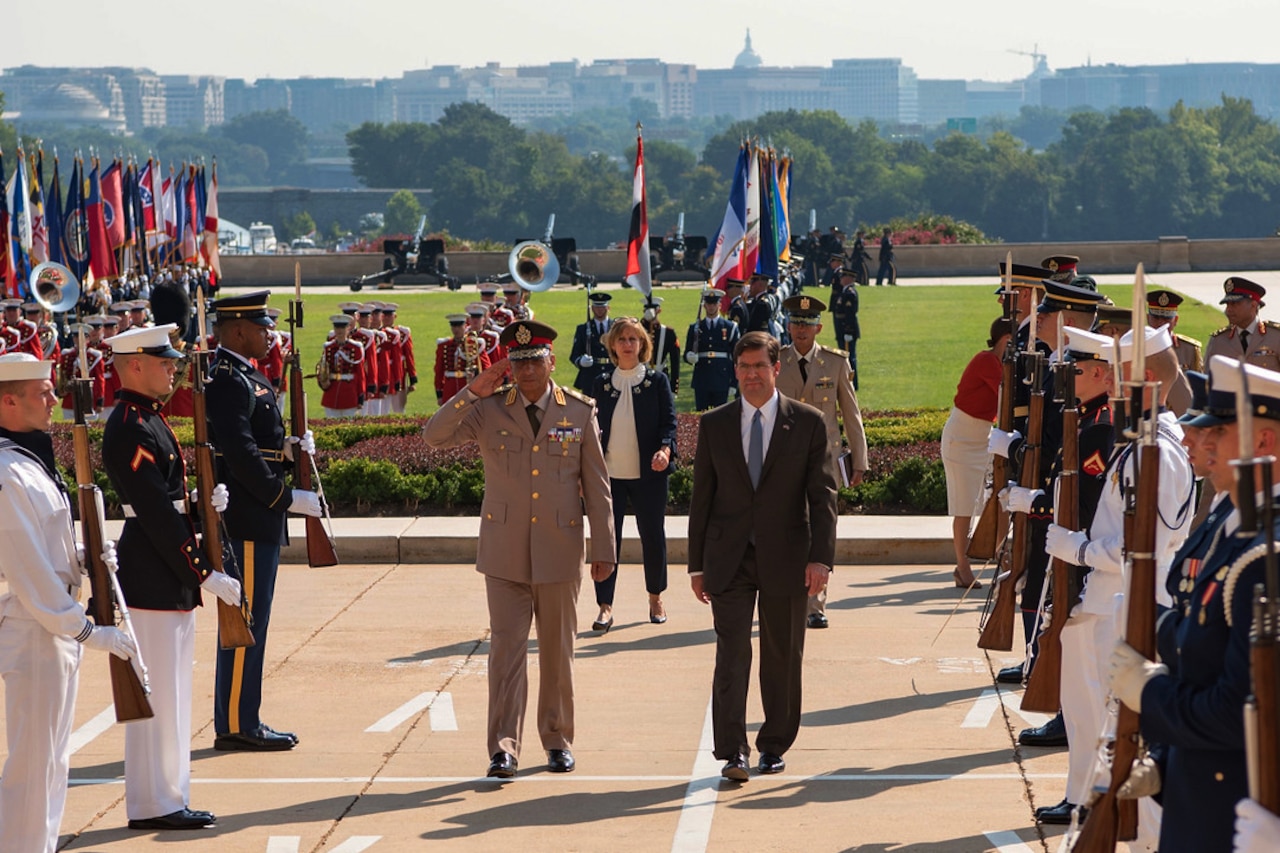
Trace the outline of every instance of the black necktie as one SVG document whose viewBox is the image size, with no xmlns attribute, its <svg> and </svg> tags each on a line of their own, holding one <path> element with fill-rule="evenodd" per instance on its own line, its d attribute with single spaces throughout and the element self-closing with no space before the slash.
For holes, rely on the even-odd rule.
<svg viewBox="0 0 1280 853">
<path fill-rule="evenodd" d="M 541 417 L 539 408 L 536 403 L 529 403 L 526 407 L 526 411 L 530 425 L 534 434 L 535 438 L 539 433 Z"/>
<path fill-rule="evenodd" d="M 1248 344 L 1249 332 L 1242 330 L 1241 333 L 1241 342 L 1243 351 L 1247 353 L 1248 349 Z"/>
<path fill-rule="evenodd" d="M 800 357 L 798 364 L 802 379 L 802 383 L 807 383 L 807 359 L 804 357 Z"/>
</svg>

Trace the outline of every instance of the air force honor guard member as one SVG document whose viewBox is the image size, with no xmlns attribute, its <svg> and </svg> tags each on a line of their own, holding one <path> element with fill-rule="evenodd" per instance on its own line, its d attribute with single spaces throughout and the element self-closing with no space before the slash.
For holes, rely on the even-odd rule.
<svg viewBox="0 0 1280 853">
<path fill-rule="evenodd" d="M 702 411 L 722 405 L 728 401 L 728 394 L 734 383 L 732 351 L 740 335 L 739 326 L 720 315 L 720 302 L 725 293 L 713 288 L 703 291 L 702 298 L 705 316 L 689 326 L 686 338 L 685 360 L 693 366 L 692 386 L 695 400 L 695 411 Z"/>
<path fill-rule="evenodd" d="M 555 360 L 550 346 L 557 333 L 543 322 L 517 320 L 503 329 L 502 342 L 510 354 L 484 371 L 433 415 L 424 428 L 424 439 L 430 447 L 452 447 L 476 440 L 484 458 L 485 486 L 476 570 L 485 576 L 490 622 L 488 739 L 489 777 L 510 778 L 517 772 L 527 700 L 527 648 L 531 619 L 537 623 L 540 681 L 536 720 L 551 772 L 570 772 L 575 766 L 571 751 L 574 735 L 573 651 L 577 627 L 577 606 L 584 556 L 584 510 L 591 527 L 591 578 L 605 580 L 614 570 L 615 550 L 610 485 L 592 399 L 551 381 Z M 509 367 L 515 384 L 498 388 Z"/>
<path fill-rule="evenodd" d="M 180 353 L 171 346 L 169 333 L 178 327 L 169 323 L 158 327 L 140 326 L 109 339 L 122 387 L 104 428 L 102 450 L 104 465 L 120 498 L 126 519 L 119 543 L 119 579 L 143 659 L 148 663 L 153 718 L 131 722 L 125 729 L 125 795 L 130 830 L 194 830 L 215 822 L 212 813 L 190 809 L 191 698 L 196 622 L 194 608 L 202 603 L 202 588 L 233 606 L 240 606 L 241 584 L 227 574 L 216 572 L 196 539 L 187 501 L 185 465 L 178 442 L 161 412 L 163 398 L 171 391 Z M 227 489 L 219 485 L 212 496 L 215 507 L 225 505 Z"/>
<path fill-rule="evenodd" d="M 827 307 L 820 299 L 798 294 L 784 301 L 783 307 L 789 314 L 788 330 L 793 343 L 781 349 L 777 389 L 783 396 L 816 407 L 822 414 L 834 470 L 838 472 L 842 464 L 843 446 L 841 431 L 842 421 L 849 452 L 849 464 L 845 471 L 850 486 L 860 483 L 868 466 L 865 433 L 846 351 L 817 345 L 816 338 L 822 329 L 821 314 Z M 829 623 L 825 613 L 826 589 L 825 585 L 819 593 L 810 596 L 806 620 L 808 628 L 827 628 Z"/>
<path fill-rule="evenodd" d="M 205 388 L 211 440 L 217 452 L 217 479 L 228 485 L 232 504 L 224 516 L 231 548 L 243 575 L 255 644 L 249 648 L 219 649 L 217 656 L 214 717 L 216 750 L 289 750 L 299 742 L 294 734 L 275 731 L 260 720 L 261 686 L 267 636 L 281 545 L 287 541 L 286 511 L 319 517 L 324 513 L 317 493 L 289 488 L 285 478 L 285 468 L 292 463 L 295 444 L 312 453 L 315 445 L 309 430 L 301 439 L 286 439 L 281 413 L 270 382 L 249 361 L 266 356 L 271 320 L 267 312 L 268 291 L 259 291 L 214 301 L 220 344 Z"/>
<path fill-rule="evenodd" d="M 1235 275 L 1224 282 L 1224 297 L 1220 300 L 1229 323 L 1212 334 L 1204 354 L 1205 364 L 1209 363 L 1214 355 L 1221 355 L 1271 370 L 1280 370 L 1280 328 L 1258 317 L 1259 310 L 1264 306 L 1265 288 L 1251 281 Z"/>
<path fill-rule="evenodd" d="M 589 394 L 598 376 L 613 370 L 608 351 L 603 342 L 604 336 L 612 325 L 608 315 L 611 293 L 600 291 L 591 293 L 589 297 L 592 319 L 579 325 L 575 332 L 570 359 L 579 369 L 573 386 L 585 394 Z"/>
<path fill-rule="evenodd" d="M 127 660 L 137 653 L 132 639 L 113 626 L 94 626 L 79 601 L 82 582 L 69 495 L 57 470 L 49 431 L 52 411 L 57 402 L 50 379 L 53 362 L 38 360 L 27 352 L 0 355 L 0 531 L 6 551 L 0 570 L 8 589 L 0 599 L 0 670 L 4 682 L 7 754 L 0 780 L 0 851 L 7 853 L 54 853 L 68 786 L 69 747 L 83 646 L 109 652 Z M 114 568 L 113 545 L 101 555 Z"/>
</svg>

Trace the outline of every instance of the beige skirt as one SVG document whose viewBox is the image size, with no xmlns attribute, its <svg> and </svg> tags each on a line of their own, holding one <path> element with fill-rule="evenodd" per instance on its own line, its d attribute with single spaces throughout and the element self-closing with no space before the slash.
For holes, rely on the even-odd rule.
<svg viewBox="0 0 1280 853">
<path fill-rule="evenodd" d="M 942 432 L 941 453 L 947 484 L 948 512 L 950 516 L 974 516 L 980 514 L 980 504 L 989 472 L 991 459 L 987 449 L 991 423 L 971 416 L 953 407 Z"/>
</svg>

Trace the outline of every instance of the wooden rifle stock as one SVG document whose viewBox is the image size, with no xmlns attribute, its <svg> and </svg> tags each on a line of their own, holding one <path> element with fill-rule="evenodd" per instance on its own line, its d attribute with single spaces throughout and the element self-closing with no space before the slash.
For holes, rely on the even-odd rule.
<svg viewBox="0 0 1280 853">
<path fill-rule="evenodd" d="M 996 556 L 1008 533 L 1010 517 L 1000 504 L 998 495 L 1008 482 L 1008 470 L 1006 458 L 998 454 L 992 454 L 992 469 L 991 492 L 968 543 L 966 554 L 970 559 L 991 560 Z M 1016 353 L 1011 354 L 1014 347 L 1012 340 L 1009 344 L 1010 352 L 1003 357 L 998 420 L 998 428 L 1007 433 L 1013 429 L 1014 394 L 1016 378 Z"/>
<path fill-rule="evenodd" d="M 302 376 L 300 349 L 296 329 L 302 326 L 302 303 L 300 297 L 291 302 L 289 318 L 293 347 L 290 363 L 290 422 L 293 435 L 299 437 L 305 434 L 307 427 L 306 396 Z M 315 568 L 339 565 L 335 543 L 326 530 L 322 519 L 314 516 L 305 516 L 306 541 L 309 566 Z M 317 474 L 313 482 L 313 460 L 310 454 L 303 451 L 299 445 L 295 445 L 295 480 L 300 490 L 320 492 L 323 503 L 323 495 Z"/>
<path fill-rule="evenodd" d="M 1013 649 L 1013 634 L 1017 611 L 1016 594 L 1017 584 L 1027 569 L 1031 548 L 1029 519 L 1026 513 L 1014 513 L 1011 566 L 1008 574 L 997 584 L 995 603 L 979 638 L 978 647 L 983 649 L 1008 651 Z M 1044 395 L 1041 385 L 1043 356 L 1036 354 L 1030 358 L 1033 387 L 1029 408 L 1028 433 L 1023 448 L 1019 485 L 1024 488 L 1035 489 L 1039 486 L 1041 442 L 1043 431 Z"/>
<path fill-rule="evenodd" d="M 1264 584 L 1254 585 L 1253 616 L 1250 633 L 1250 662 L 1252 691 L 1245 704 L 1246 750 L 1250 796 L 1272 814 L 1280 815 L 1280 641 L 1280 576 L 1274 544 L 1275 519 L 1270 466 L 1264 463 L 1262 470 L 1263 489 L 1262 526 L 1266 540 Z"/>
<path fill-rule="evenodd" d="M 1158 517 L 1160 450 L 1152 434 L 1149 442 L 1135 447 L 1134 452 L 1139 455 L 1138 492 L 1131 538 L 1125 537 L 1130 566 L 1129 584 L 1125 597 L 1127 607 L 1125 641 L 1150 661 L 1156 658 L 1155 623 L 1156 568 L 1155 552 Z M 1140 751 L 1139 714 L 1121 703 L 1119 709 L 1108 787 L 1091 806 L 1079 838 L 1073 850 L 1079 853 L 1112 853 L 1118 840 L 1129 841 L 1137 837 L 1137 799 L 1118 799 L 1118 789 L 1128 778 Z"/>
<path fill-rule="evenodd" d="M 1060 709 L 1060 686 L 1062 659 L 1061 633 L 1074 602 L 1075 592 L 1071 587 L 1072 565 L 1056 557 L 1051 562 L 1052 584 L 1052 617 L 1048 628 L 1041 633 L 1038 642 L 1038 652 L 1021 701 L 1021 710 L 1054 714 Z M 1055 507 L 1055 524 L 1072 531 L 1079 529 L 1079 409 L 1075 402 L 1073 362 L 1064 361 L 1062 386 L 1064 395 L 1062 456 Z"/>
<path fill-rule="evenodd" d="M 109 575 L 110 569 L 101 558 L 105 539 L 99 513 L 100 493 L 93 481 L 88 430 L 85 418 L 92 394 L 91 379 L 75 379 L 76 420 L 73 432 L 78 509 L 80 517 L 85 558 L 89 563 L 93 622 L 100 626 L 115 626 L 115 591 Z M 132 662 L 109 653 L 108 661 L 116 719 L 120 722 L 151 718 L 154 714 L 147 698 L 147 691 Z"/>
<path fill-rule="evenodd" d="M 202 546 L 215 572 L 225 572 L 221 516 L 213 507 L 212 494 L 217 482 L 214 464 L 214 453 L 208 434 L 205 382 L 208 366 L 208 353 L 202 350 L 195 352 L 192 401 L 198 505 L 197 509 L 202 529 Z M 250 627 L 250 618 L 244 605 L 244 593 L 242 589 L 242 605 L 236 608 L 217 598 L 218 634 L 220 647 L 226 649 L 250 647 L 256 642 Z"/>
</svg>

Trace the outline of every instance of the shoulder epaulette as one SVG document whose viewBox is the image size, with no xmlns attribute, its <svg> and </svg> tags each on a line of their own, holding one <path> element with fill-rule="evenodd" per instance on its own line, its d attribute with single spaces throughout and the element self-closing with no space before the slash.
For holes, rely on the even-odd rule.
<svg viewBox="0 0 1280 853">
<path fill-rule="evenodd" d="M 498 387 L 494 394 L 506 393 L 505 403 L 507 406 L 514 404 L 518 390 L 514 382 Z"/>
<path fill-rule="evenodd" d="M 1194 346 L 1198 348 L 1201 346 L 1201 342 L 1189 336 L 1179 333 L 1175 333 L 1176 338 L 1186 343 Z"/>
<path fill-rule="evenodd" d="M 1211 333 L 1211 337 L 1215 337 L 1224 333 L 1229 332 L 1233 327 L 1229 324 Z"/>
<path fill-rule="evenodd" d="M 827 351 L 842 358 L 847 359 L 849 355 L 848 351 L 836 348 L 830 347 L 826 347 Z"/>
<path fill-rule="evenodd" d="M 441 344 L 451 339 L 448 337 L 440 337 L 436 339 L 437 343 L 437 344 Z"/>
<path fill-rule="evenodd" d="M 566 395 L 593 406 L 595 405 L 595 399 L 571 387 L 564 387 L 556 385 L 556 389 L 563 392 Z"/>
</svg>

